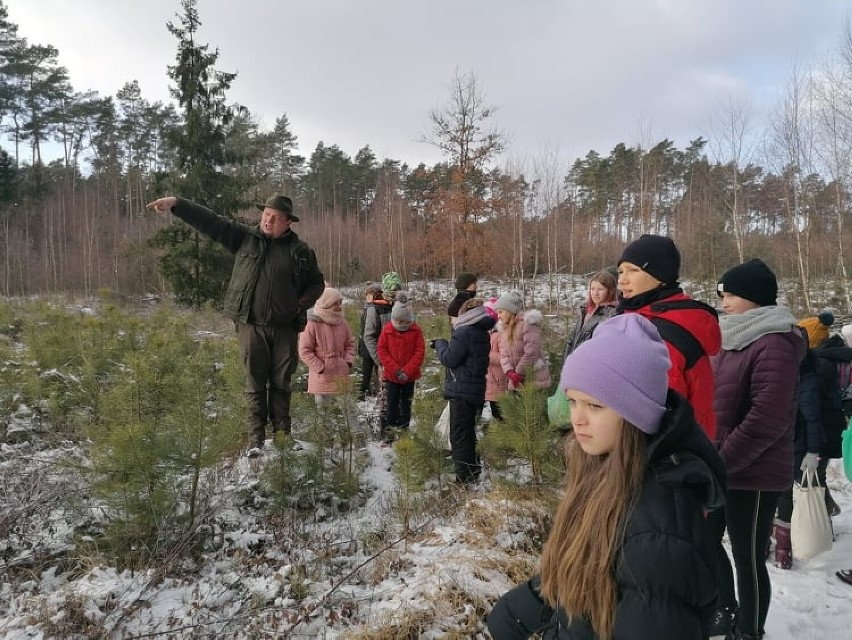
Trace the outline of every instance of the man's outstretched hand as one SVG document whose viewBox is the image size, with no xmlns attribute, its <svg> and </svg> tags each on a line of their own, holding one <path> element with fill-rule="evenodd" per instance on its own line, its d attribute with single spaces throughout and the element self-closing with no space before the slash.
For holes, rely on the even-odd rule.
<svg viewBox="0 0 852 640">
<path fill-rule="evenodd" d="M 172 196 L 160 198 L 147 204 L 146 208 L 155 210 L 160 213 L 168 213 L 177 204 L 177 198 Z"/>
</svg>

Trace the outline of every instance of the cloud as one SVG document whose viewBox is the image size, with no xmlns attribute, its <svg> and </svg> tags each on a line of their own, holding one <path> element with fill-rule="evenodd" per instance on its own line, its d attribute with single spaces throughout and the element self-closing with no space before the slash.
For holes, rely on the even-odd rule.
<svg viewBox="0 0 852 640">
<path fill-rule="evenodd" d="M 436 151 L 419 140 L 428 127 L 428 109 L 444 102 L 455 71 L 475 73 L 490 102 L 498 107 L 495 122 L 512 135 L 515 154 L 546 146 L 582 156 L 592 147 L 604 154 L 619 141 L 634 144 L 648 127 L 657 139 L 668 137 L 682 145 L 701 134 L 713 111 L 731 99 L 751 101 L 760 112 L 779 99 L 793 63 L 819 61 L 836 45 L 848 13 L 844 0 L 691 0 L 626 0 L 432 1 L 420 4 L 390 0 L 240 1 L 200 0 L 201 40 L 219 48 L 221 69 L 239 72 L 229 97 L 245 105 L 269 126 L 286 111 L 305 155 L 321 140 L 352 154 L 368 143 L 378 155 L 411 161 L 437 161 Z M 168 99 L 167 65 L 174 63 L 175 39 L 164 27 L 181 10 L 178 0 L 149 0 L 143 3 L 102 0 L 8 0 L 9 16 L 31 40 L 56 45 L 77 89 L 95 88 L 103 94 L 114 94 L 123 83 L 138 78 L 144 95 L 153 101 Z"/>
</svg>

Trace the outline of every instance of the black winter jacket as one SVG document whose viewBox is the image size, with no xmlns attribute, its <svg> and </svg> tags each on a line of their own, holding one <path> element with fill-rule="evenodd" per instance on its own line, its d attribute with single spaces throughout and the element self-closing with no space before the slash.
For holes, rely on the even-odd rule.
<svg viewBox="0 0 852 640">
<path fill-rule="evenodd" d="M 486 373 L 489 365 L 490 339 L 489 331 L 497 322 L 480 306 L 469 310 L 458 317 L 458 321 L 449 343 L 443 339 L 435 340 L 435 348 L 440 362 L 447 368 L 444 389 L 444 397 L 450 399 L 464 399 L 476 403 L 483 403 L 485 399 L 486 381 Z"/>
<path fill-rule="evenodd" d="M 670 390 L 661 430 L 649 440 L 646 477 L 634 508 L 629 515 L 623 544 L 613 567 L 618 592 L 613 637 L 617 640 L 701 639 L 705 637 L 717 604 L 717 590 L 714 547 L 705 522 L 704 510 L 720 508 L 724 504 L 725 470 L 720 457 L 702 429 L 695 421 L 691 407 L 682 396 Z M 537 632 L 546 640 L 591 640 L 597 637 L 586 619 L 569 620 L 564 610 L 552 610 L 539 595 L 540 580 L 536 577 L 505 594 L 495 605 L 488 617 L 488 627 L 495 640 L 522 640 Z"/>
<path fill-rule="evenodd" d="M 822 420 L 825 433 L 825 441 L 820 452 L 821 456 L 827 458 L 842 458 L 842 433 L 846 427 L 846 420 L 843 411 L 841 399 L 841 390 L 839 385 L 838 366 L 842 363 L 852 361 L 852 347 L 847 346 L 841 336 L 833 335 L 812 351 L 817 357 L 817 375 L 819 379 Z"/>
<path fill-rule="evenodd" d="M 235 254 L 235 260 L 224 302 L 224 314 L 238 322 L 264 325 L 293 326 L 300 331 L 306 326 L 306 310 L 312 306 L 324 290 L 324 277 L 318 267 L 315 252 L 292 231 L 277 239 L 272 239 L 264 235 L 257 226 L 248 226 L 220 216 L 213 211 L 184 198 L 179 198 L 171 213 Z"/>
<path fill-rule="evenodd" d="M 822 414 L 822 391 L 818 371 L 818 358 L 810 349 L 799 367 L 799 385 L 797 395 L 798 406 L 794 434 L 794 453 L 797 460 L 801 460 L 807 452 L 819 454 L 825 443 L 826 437 Z"/>
</svg>

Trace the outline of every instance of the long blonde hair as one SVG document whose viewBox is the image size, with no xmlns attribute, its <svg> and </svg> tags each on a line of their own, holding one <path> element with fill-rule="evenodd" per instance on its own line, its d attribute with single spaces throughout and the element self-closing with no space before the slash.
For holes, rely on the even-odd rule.
<svg viewBox="0 0 852 640">
<path fill-rule="evenodd" d="M 541 593 L 552 607 L 561 606 L 568 615 L 587 618 L 598 636 L 606 640 L 612 636 L 617 595 L 614 573 L 614 562 L 623 542 L 626 523 L 642 484 L 645 474 L 647 435 L 625 421 L 614 451 L 599 456 L 586 454 L 572 436 L 566 442 L 566 456 L 567 468 L 565 494 L 558 508 L 552 529 L 543 550 L 541 562 Z"/>
<path fill-rule="evenodd" d="M 508 312 L 510 317 L 507 323 L 503 324 L 502 331 L 505 333 L 507 344 L 511 346 L 516 338 L 516 330 L 518 326 L 518 322 L 519 314 Z"/>
</svg>

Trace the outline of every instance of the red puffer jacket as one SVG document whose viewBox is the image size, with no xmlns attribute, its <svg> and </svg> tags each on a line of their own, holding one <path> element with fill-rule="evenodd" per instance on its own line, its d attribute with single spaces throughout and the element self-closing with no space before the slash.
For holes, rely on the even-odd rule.
<svg viewBox="0 0 852 640">
<path fill-rule="evenodd" d="M 425 355 L 425 342 L 422 331 L 417 323 L 413 323 L 410 328 L 405 331 L 401 331 L 395 328 L 392 322 L 388 322 L 383 328 L 379 337 L 378 346 L 378 354 L 382 369 L 382 375 L 383 379 L 397 383 L 401 382 L 396 376 L 397 371 L 402 370 L 407 376 L 407 382 L 411 382 L 421 377 L 421 370 Z"/>
<path fill-rule="evenodd" d="M 693 409 L 696 420 L 704 429 L 710 439 L 714 440 L 716 429 L 716 418 L 713 406 L 715 385 L 710 358 L 719 352 L 721 345 L 721 336 L 717 312 L 708 305 L 694 300 L 684 293 L 680 292 L 673 295 L 650 303 L 634 311 L 654 322 L 666 343 L 672 364 L 669 370 L 669 387 L 679 392 L 686 397 Z M 677 339 L 678 327 L 690 335 L 700 350 L 693 364 L 686 340 Z M 672 331 L 667 331 L 665 326 L 657 323 L 655 318 L 669 324 Z"/>
</svg>

